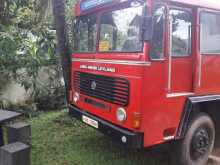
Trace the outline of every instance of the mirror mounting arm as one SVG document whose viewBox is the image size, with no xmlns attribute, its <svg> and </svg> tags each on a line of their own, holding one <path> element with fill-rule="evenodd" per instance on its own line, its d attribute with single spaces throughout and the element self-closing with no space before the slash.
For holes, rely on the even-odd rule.
<svg viewBox="0 0 220 165">
<path fill-rule="evenodd" d="M 142 36 L 142 40 L 145 41 L 151 41 L 153 36 L 153 18 L 150 16 L 146 16 L 144 17 L 143 18 L 142 30 L 143 30 Z"/>
</svg>

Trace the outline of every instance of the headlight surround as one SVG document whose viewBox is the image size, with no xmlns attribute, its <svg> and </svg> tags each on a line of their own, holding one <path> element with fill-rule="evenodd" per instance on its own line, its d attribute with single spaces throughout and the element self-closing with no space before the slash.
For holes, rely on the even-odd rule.
<svg viewBox="0 0 220 165">
<path fill-rule="evenodd" d="M 116 112 L 116 116 L 118 121 L 120 122 L 124 122 L 127 118 L 127 116 L 126 112 L 124 108 L 118 108 Z"/>
</svg>

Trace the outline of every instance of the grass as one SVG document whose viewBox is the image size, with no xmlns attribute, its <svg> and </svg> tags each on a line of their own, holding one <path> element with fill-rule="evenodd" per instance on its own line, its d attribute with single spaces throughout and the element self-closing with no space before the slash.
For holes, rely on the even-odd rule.
<svg viewBox="0 0 220 165">
<path fill-rule="evenodd" d="M 107 137 L 103 135 L 96 130 L 85 125 L 80 122 L 75 120 L 68 116 L 67 111 L 63 111 L 59 112 L 51 112 L 45 113 L 39 116 L 40 117 L 33 118 L 28 121 L 32 126 L 32 165 L 169 165 L 169 158 L 167 153 L 161 154 L 159 151 L 155 152 L 151 150 L 137 151 L 129 150 L 121 146 L 114 143 Z"/>
</svg>

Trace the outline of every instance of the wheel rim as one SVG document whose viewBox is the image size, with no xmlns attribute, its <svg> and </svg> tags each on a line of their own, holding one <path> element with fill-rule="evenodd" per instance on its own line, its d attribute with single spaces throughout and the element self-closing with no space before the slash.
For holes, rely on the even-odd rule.
<svg viewBox="0 0 220 165">
<path fill-rule="evenodd" d="M 212 137 L 210 135 L 208 130 L 204 128 L 201 128 L 197 130 L 194 135 L 192 139 L 191 148 L 191 156 L 193 160 L 197 160 L 202 158 L 209 152 L 211 144 Z"/>
</svg>

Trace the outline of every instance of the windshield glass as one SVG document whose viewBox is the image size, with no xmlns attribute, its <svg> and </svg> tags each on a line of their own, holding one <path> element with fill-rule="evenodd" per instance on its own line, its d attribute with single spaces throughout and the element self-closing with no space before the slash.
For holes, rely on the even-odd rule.
<svg viewBox="0 0 220 165">
<path fill-rule="evenodd" d="M 113 11 L 105 13 L 101 16 L 100 31 L 99 51 L 102 52 L 115 52 L 113 51 L 120 52 L 134 52 L 141 51 L 142 47 L 142 43 L 140 39 L 140 33 L 141 17 L 143 12 L 143 8 L 141 4 L 137 4 L 137 3 L 133 6 L 128 8 L 115 11 Z"/>
<path fill-rule="evenodd" d="M 140 39 L 141 27 L 141 17 L 143 13 L 143 3 L 139 1 L 132 1 L 127 8 L 124 8 L 117 10 L 105 12 L 100 15 L 100 19 L 99 32 L 98 31 L 98 24 L 97 26 L 98 19 L 97 15 L 90 15 L 78 17 L 75 22 L 74 31 L 74 51 L 79 52 L 85 53 L 96 52 L 96 47 L 98 52 L 138 52 L 142 51 L 143 43 Z M 99 36 L 99 40 L 97 44 L 97 36 Z"/>
<path fill-rule="evenodd" d="M 141 51 L 142 47 L 142 43 L 140 40 L 140 34 L 141 16 L 143 12 L 142 7 L 141 5 L 136 4 L 135 6 L 128 8 L 120 10 L 108 12 L 103 14 L 101 18 L 100 28 L 100 32 L 99 51 L 102 52 L 115 52 L 113 51 L 120 52 L 134 52 Z"/>
<path fill-rule="evenodd" d="M 90 16 L 86 16 L 80 17 L 77 19 L 76 20 L 74 28 L 74 51 L 81 52 L 95 52 L 96 50 L 97 25 L 97 16 L 95 15 L 88 15 Z"/>
</svg>

